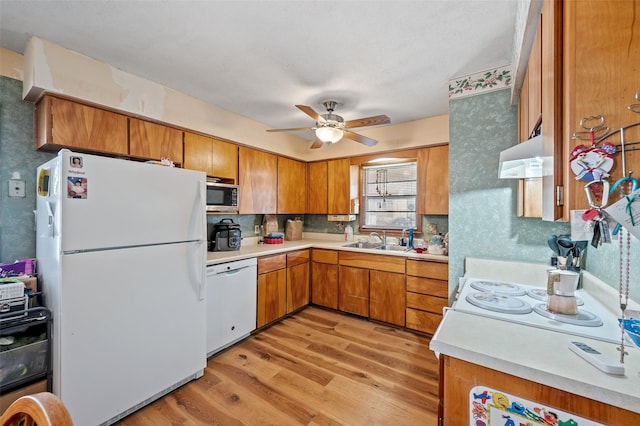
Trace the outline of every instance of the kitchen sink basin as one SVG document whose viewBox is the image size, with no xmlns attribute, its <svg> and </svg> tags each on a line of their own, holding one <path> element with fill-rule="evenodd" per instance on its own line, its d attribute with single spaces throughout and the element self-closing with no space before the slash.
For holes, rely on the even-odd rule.
<svg viewBox="0 0 640 426">
<path fill-rule="evenodd" d="M 410 249 L 405 246 L 388 244 L 386 245 L 382 245 L 375 248 L 375 249 L 379 250 L 394 251 L 409 251 Z"/>
<path fill-rule="evenodd" d="M 343 247 L 359 248 L 368 249 L 377 249 L 381 247 L 380 243 L 360 242 L 353 242 L 355 243 L 351 243 L 343 245 Z"/>
</svg>

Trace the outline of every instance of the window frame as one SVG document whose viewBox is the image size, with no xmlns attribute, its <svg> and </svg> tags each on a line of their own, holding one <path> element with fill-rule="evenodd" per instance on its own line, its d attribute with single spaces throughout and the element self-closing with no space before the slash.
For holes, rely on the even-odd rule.
<svg viewBox="0 0 640 426">
<path fill-rule="evenodd" d="M 416 206 L 415 210 L 416 222 L 414 229 L 414 234 L 421 235 L 423 213 L 419 195 L 421 189 L 420 186 L 421 181 L 418 174 L 420 170 L 419 160 L 415 157 L 396 157 L 383 160 L 381 155 L 380 159 L 376 158 L 371 158 L 367 161 L 359 164 L 359 175 L 358 196 L 360 208 L 359 215 L 359 227 L 361 231 L 368 232 L 374 232 L 385 231 L 387 235 L 401 235 L 403 229 L 365 225 L 365 210 L 366 206 L 364 194 L 364 179 L 365 167 L 378 166 L 384 166 L 407 163 L 416 163 Z"/>
</svg>

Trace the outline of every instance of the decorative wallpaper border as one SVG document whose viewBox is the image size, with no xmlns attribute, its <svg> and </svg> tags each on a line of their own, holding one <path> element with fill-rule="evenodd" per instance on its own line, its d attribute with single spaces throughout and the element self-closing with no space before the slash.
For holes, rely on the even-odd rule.
<svg viewBox="0 0 640 426">
<path fill-rule="evenodd" d="M 468 76 L 455 79 L 449 81 L 449 100 L 453 99 L 470 96 L 511 87 L 512 81 L 512 71 L 510 65 L 490 70 L 479 72 Z"/>
</svg>

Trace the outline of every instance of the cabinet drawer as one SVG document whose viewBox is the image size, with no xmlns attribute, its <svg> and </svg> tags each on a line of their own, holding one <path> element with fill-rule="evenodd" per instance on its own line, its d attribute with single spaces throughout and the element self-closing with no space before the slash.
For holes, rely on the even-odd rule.
<svg viewBox="0 0 640 426">
<path fill-rule="evenodd" d="M 443 280 L 448 280 L 448 263 L 444 263 L 425 261 L 407 260 L 407 275 L 438 279 Z"/>
<path fill-rule="evenodd" d="M 405 263 L 406 259 L 402 257 L 382 255 L 365 254 L 356 252 L 339 252 L 339 264 L 342 265 L 390 272 L 403 273 L 405 272 Z"/>
<path fill-rule="evenodd" d="M 295 251 L 286 253 L 286 260 L 287 266 L 292 266 L 304 263 L 308 263 L 310 257 L 309 248 L 304 250 Z"/>
<path fill-rule="evenodd" d="M 444 307 L 448 306 L 448 302 L 446 298 L 435 297 L 427 295 L 415 293 L 408 292 L 406 296 L 407 296 L 407 307 L 427 311 L 434 313 L 441 314 Z"/>
<path fill-rule="evenodd" d="M 282 254 L 258 258 L 258 274 L 261 274 L 276 270 L 286 268 L 286 254 Z"/>
<path fill-rule="evenodd" d="M 407 276 L 407 291 L 440 297 L 448 298 L 448 281 L 438 280 L 428 278 L 424 278 L 412 276 Z"/>
<path fill-rule="evenodd" d="M 442 318 L 442 315 L 435 314 L 408 308 L 406 310 L 406 326 L 407 328 L 431 334 L 434 334 Z"/>
<path fill-rule="evenodd" d="M 312 260 L 315 262 L 334 264 L 338 264 L 338 253 L 337 251 L 318 249 L 312 249 Z"/>
</svg>

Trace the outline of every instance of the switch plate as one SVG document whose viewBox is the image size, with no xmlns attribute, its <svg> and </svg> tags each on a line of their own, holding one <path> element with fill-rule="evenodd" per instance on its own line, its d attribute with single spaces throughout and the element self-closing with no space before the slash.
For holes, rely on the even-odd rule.
<svg viewBox="0 0 640 426">
<path fill-rule="evenodd" d="M 22 197 L 22 198 L 26 197 L 25 188 L 25 181 L 21 180 L 9 180 L 9 197 Z"/>
</svg>

